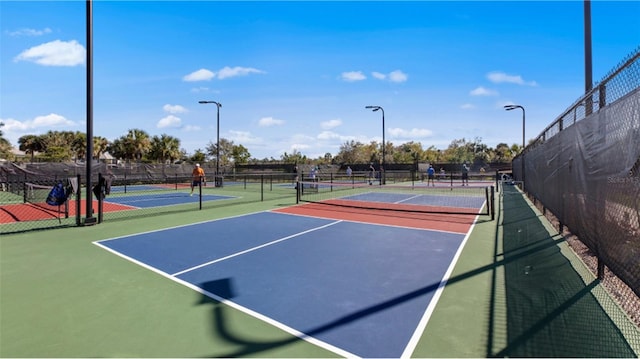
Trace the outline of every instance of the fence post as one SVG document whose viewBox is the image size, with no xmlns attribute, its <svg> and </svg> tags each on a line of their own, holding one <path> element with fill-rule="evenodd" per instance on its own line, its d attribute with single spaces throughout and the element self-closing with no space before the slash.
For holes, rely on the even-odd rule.
<svg viewBox="0 0 640 359">
<path fill-rule="evenodd" d="M 76 226 L 82 226 L 81 215 L 81 178 L 80 174 L 76 174 L 76 176 L 77 184 L 75 193 L 76 197 L 75 202 L 75 208 Z"/>
</svg>

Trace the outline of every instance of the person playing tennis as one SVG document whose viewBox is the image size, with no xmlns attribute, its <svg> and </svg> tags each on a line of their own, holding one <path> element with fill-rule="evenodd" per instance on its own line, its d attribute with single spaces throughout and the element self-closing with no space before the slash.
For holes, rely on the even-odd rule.
<svg viewBox="0 0 640 359">
<path fill-rule="evenodd" d="M 190 196 L 194 195 L 193 194 L 194 189 L 196 186 L 200 186 L 201 183 L 205 183 L 206 186 L 205 174 L 204 170 L 201 168 L 199 163 L 196 163 L 192 173 L 191 191 Z"/>
<path fill-rule="evenodd" d="M 427 186 L 428 186 L 430 182 L 433 185 L 431 186 L 435 186 L 434 182 L 435 178 L 435 170 L 431 164 L 430 164 L 428 169 L 427 172 L 428 179 Z"/>
<path fill-rule="evenodd" d="M 469 186 L 468 178 L 469 168 L 466 161 L 465 161 L 462 166 L 462 186 L 466 185 Z"/>
</svg>

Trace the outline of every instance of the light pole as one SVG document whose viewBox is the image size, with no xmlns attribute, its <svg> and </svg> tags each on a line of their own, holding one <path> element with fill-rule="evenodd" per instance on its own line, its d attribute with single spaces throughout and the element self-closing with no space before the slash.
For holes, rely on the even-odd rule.
<svg viewBox="0 0 640 359">
<path fill-rule="evenodd" d="M 384 169 L 385 161 L 385 128 L 384 109 L 380 106 L 365 106 L 366 109 L 372 109 L 373 112 L 380 110 L 382 113 L 382 156 L 381 165 L 380 184 L 386 184 L 385 173 L 385 167 Z"/>
<path fill-rule="evenodd" d="M 221 103 L 214 101 L 199 101 L 200 104 L 215 104 L 217 108 L 217 131 L 216 154 L 216 170 L 214 180 L 215 186 L 218 187 L 222 186 L 222 181 L 219 182 L 218 176 L 219 176 L 220 149 L 219 144 L 220 146 L 219 139 L 219 123 L 220 123 L 219 119 L 219 115 L 220 107 L 222 106 Z"/>
<path fill-rule="evenodd" d="M 525 110 L 523 106 L 517 105 L 505 105 L 504 108 L 505 110 L 510 111 L 518 108 L 522 110 L 522 150 L 521 167 L 523 186 L 524 188 L 525 174 L 524 156 L 525 142 Z"/>
</svg>

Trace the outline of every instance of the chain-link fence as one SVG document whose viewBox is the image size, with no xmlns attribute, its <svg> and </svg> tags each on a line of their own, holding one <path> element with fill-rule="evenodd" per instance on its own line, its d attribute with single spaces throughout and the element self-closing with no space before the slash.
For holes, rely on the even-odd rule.
<svg viewBox="0 0 640 359">
<path fill-rule="evenodd" d="M 84 164 L 62 163 L 35 163 L 22 166 L 6 163 L 0 167 L 0 233 L 4 234 L 44 229 L 82 225 L 90 217 L 97 222 L 136 218 L 165 214 L 216 208 L 286 198 L 295 201 L 294 176 L 289 173 L 270 171 L 246 173 L 223 172 L 227 175 L 215 176 L 215 168 L 202 164 L 205 171 L 204 181 L 193 186 L 192 164 L 166 165 L 137 164 L 122 166 L 115 166 L 95 163 L 92 167 L 92 187 L 88 192 Z M 73 193 L 60 205 L 48 203 L 48 198 L 57 183 L 73 184 Z M 88 205 L 86 200 L 90 195 L 93 201 Z"/>
<path fill-rule="evenodd" d="M 565 226 L 583 242 L 598 259 L 600 277 L 605 265 L 640 297 L 640 48 L 626 59 L 588 93 L 577 101 L 550 125 L 514 160 L 513 169 L 516 178 L 521 178 L 521 165 L 524 160 L 526 192 L 557 217 L 561 227 Z"/>
<path fill-rule="evenodd" d="M 75 226 L 80 223 L 81 209 L 81 197 L 79 181 L 79 176 L 68 175 L 52 176 L 43 175 L 39 173 L 28 171 L 12 164 L 6 164 L 0 167 L 0 234 L 12 233 L 33 230 Z"/>
</svg>

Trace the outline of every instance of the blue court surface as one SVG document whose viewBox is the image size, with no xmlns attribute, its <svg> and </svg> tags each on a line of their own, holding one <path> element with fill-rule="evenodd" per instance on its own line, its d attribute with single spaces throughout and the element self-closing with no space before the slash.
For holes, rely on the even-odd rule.
<svg viewBox="0 0 640 359">
<path fill-rule="evenodd" d="M 140 208 L 146 208 L 166 206 L 176 205 L 180 204 L 197 203 L 199 202 L 199 195 L 195 192 L 192 197 L 188 192 L 170 192 L 166 192 L 147 194 L 123 196 L 107 196 L 105 199 L 105 203 L 112 203 Z M 202 197 L 202 201 L 208 201 L 232 199 L 237 197 L 217 195 L 203 194 Z"/>
<path fill-rule="evenodd" d="M 466 234 L 335 220 L 270 212 L 262 212 L 101 241 L 97 245 L 214 299 L 219 300 L 301 338 L 343 356 L 372 357 L 398 357 L 411 354 L 466 238 Z"/>
<path fill-rule="evenodd" d="M 110 193 L 121 193 L 141 191 L 166 190 L 168 189 L 170 185 L 164 184 L 159 184 L 155 185 L 151 184 L 147 184 L 143 185 L 138 185 L 116 186 L 110 186 Z"/>
</svg>

